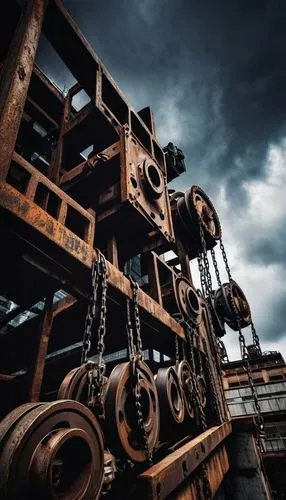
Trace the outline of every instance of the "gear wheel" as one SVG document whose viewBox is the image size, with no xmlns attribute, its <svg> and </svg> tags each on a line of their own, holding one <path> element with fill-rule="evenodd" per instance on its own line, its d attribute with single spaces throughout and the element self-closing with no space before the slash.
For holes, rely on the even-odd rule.
<svg viewBox="0 0 286 500">
<path fill-rule="evenodd" d="M 174 193 L 171 198 L 172 204 L 177 207 L 172 209 L 173 215 L 173 220 L 175 229 L 187 247 L 190 258 L 194 258 L 202 251 L 202 247 L 200 233 L 200 223 L 203 229 L 207 251 L 216 245 L 216 241 L 221 238 L 221 227 L 218 215 L 212 203 L 204 191 L 199 186 L 193 186 L 184 193 Z"/>
<path fill-rule="evenodd" d="M 233 279 L 229 282 L 224 284 L 215 292 L 214 301 L 215 308 L 218 315 L 223 317 L 224 321 L 235 331 L 250 325 L 251 321 L 251 312 L 249 304 L 244 293 L 237 283 Z"/>
</svg>

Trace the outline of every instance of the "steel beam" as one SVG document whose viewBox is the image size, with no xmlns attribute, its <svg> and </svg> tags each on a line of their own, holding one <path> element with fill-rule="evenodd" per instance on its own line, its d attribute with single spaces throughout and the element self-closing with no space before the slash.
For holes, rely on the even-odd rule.
<svg viewBox="0 0 286 500">
<path fill-rule="evenodd" d="M 34 60 L 43 22 L 45 9 L 46 0 L 29 0 L 24 14 L 17 28 L 5 63 L 2 68 L 2 83 L 0 91 L 0 142 L 1 146 L 0 165 L 0 179 L 5 179 L 8 171 L 15 145 L 30 81 L 33 69 Z"/>
<path fill-rule="evenodd" d="M 45 237 L 47 245 L 52 242 L 69 254 L 86 268 L 91 268 L 93 260 L 97 258 L 97 251 L 92 247 L 93 238 L 90 238 L 89 244 L 84 241 L 65 226 L 46 212 L 30 199 L 5 182 L 0 182 L 0 206 L 7 211 L 26 223 L 40 234 Z M 183 329 L 176 320 L 172 318 L 166 310 L 140 289 L 139 288 L 138 299 L 139 307 L 143 310 L 145 318 L 159 331 L 163 326 L 166 330 L 179 336 L 184 339 L 185 337 Z M 132 298 L 132 293 L 130 281 L 124 275 L 121 271 L 109 262 L 107 262 L 108 282 L 110 287 L 117 296 Z M 30 165 L 29 172 L 37 172 L 37 176 L 43 177 L 43 182 L 48 183 L 56 194 L 61 194 L 62 198 L 70 198 Z M 80 206 L 80 209 L 85 217 L 91 219 L 91 215 Z M 89 294 L 89 283 L 87 283 L 85 293 Z M 21 159 L 21 165 L 25 166 L 28 163 Z M 71 200 L 76 207 L 79 207 L 74 200 Z"/>
<path fill-rule="evenodd" d="M 200 435 L 166 457 L 158 463 L 139 476 L 138 483 L 138 491 L 143 499 L 154 499 L 158 498 L 162 500 L 167 497 L 203 463 L 207 462 L 209 455 L 214 454 L 209 459 L 209 464 L 207 468 L 211 487 L 214 493 L 220 484 L 215 486 L 214 482 L 214 478 L 216 467 L 213 463 L 214 459 L 216 464 L 220 461 L 215 458 L 215 450 L 219 447 L 218 451 L 220 457 L 224 456 L 223 463 L 223 473 L 221 479 L 222 480 L 228 468 L 228 461 L 226 451 L 221 447 L 226 438 L 231 434 L 232 428 L 231 423 L 227 422 L 220 426 L 209 429 Z"/>
<path fill-rule="evenodd" d="M 42 313 L 38 333 L 38 337 L 35 348 L 35 354 L 33 362 L 28 371 L 28 376 L 30 380 L 28 401 L 33 402 L 39 401 L 45 366 L 46 357 L 48 348 L 49 338 L 52 330 L 53 320 L 53 299 L 54 293 L 49 293 L 46 297 L 44 309 Z"/>
</svg>

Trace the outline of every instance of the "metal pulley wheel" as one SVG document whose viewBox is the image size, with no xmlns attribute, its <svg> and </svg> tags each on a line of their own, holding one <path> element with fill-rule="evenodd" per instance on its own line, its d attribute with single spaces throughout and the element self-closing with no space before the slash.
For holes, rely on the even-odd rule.
<svg viewBox="0 0 286 500">
<path fill-rule="evenodd" d="M 227 325 L 235 331 L 236 331 L 251 324 L 251 311 L 247 300 L 242 290 L 234 280 L 232 280 L 228 283 L 224 283 L 215 293 L 214 298 L 214 304 L 218 315 L 222 316 Z"/>
<path fill-rule="evenodd" d="M 151 198 L 156 199 L 160 198 L 162 196 L 164 189 L 164 177 L 162 171 L 153 161 L 145 159 L 143 163 L 139 165 L 139 170 L 143 185 L 147 193 Z"/>
<path fill-rule="evenodd" d="M 192 324 L 192 326 L 197 326 L 200 324 L 202 317 L 202 309 L 200 299 L 198 294 L 195 289 L 187 279 L 183 277 L 176 277 L 174 284 L 174 288 L 177 305 L 184 319 Z"/>
<path fill-rule="evenodd" d="M 191 372 L 191 368 L 189 364 L 186 360 L 179 361 L 179 365 L 175 368 L 179 379 L 180 384 L 182 388 L 186 414 L 192 419 L 194 418 L 195 414 L 194 415 L 193 393 L 193 389 L 191 379 L 192 381 Z"/>
<path fill-rule="evenodd" d="M 0 497 L 4 500 L 29 499 L 33 498 L 51 500 L 61 499 L 66 500 L 95 499 L 99 497 L 103 481 L 104 463 L 104 454 L 102 432 L 95 418 L 88 409 L 76 401 L 63 400 L 50 403 L 40 403 L 23 405 L 15 409 L 1 422 L 0 433 Z"/>
<path fill-rule="evenodd" d="M 136 381 L 136 377 L 134 373 L 134 364 L 131 362 L 127 362 L 116 365 L 110 375 L 108 381 L 105 400 L 105 412 L 106 416 L 104 424 L 105 437 L 108 447 L 113 455 L 117 457 L 128 458 L 136 462 L 142 462 L 146 460 L 146 454 L 138 426 L 135 403 L 134 388 Z M 159 405 L 156 387 L 152 372 L 143 360 L 138 362 L 139 378 L 139 382 L 143 419 L 143 423 L 146 435 L 149 451 L 153 451 L 157 443 L 159 432 Z"/>
<path fill-rule="evenodd" d="M 219 219 L 215 209 L 212 203 L 204 191 L 199 186 L 193 186 L 182 196 L 178 197 L 177 202 L 177 211 L 178 221 L 181 227 L 182 238 L 186 242 L 190 252 L 190 257 L 195 257 L 199 251 L 202 251 L 201 245 L 200 226 L 201 224 L 203 231 L 206 244 L 206 249 L 208 250 L 214 247 L 216 243 L 221 237 L 221 228 Z"/>
<path fill-rule="evenodd" d="M 73 369 L 66 375 L 62 382 L 58 392 L 57 399 L 70 399 L 78 401 L 87 406 L 88 400 L 88 375 L 86 365 L 82 365 Z M 104 395 L 106 390 L 108 378 L 107 377 L 103 377 L 103 393 Z"/>
<path fill-rule="evenodd" d="M 168 367 L 166 368 L 160 368 L 157 373 L 156 384 L 158 394 L 160 409 L 161 420 L 160 425 L 160 439 L 162 440 L 166 439 L 171 441 L 173 436 L 173 431 L 176 431 L 176 427 L 184 421 L 185 413 L 184 397 L 177 373 L 173 367 Z"/>
</svg>

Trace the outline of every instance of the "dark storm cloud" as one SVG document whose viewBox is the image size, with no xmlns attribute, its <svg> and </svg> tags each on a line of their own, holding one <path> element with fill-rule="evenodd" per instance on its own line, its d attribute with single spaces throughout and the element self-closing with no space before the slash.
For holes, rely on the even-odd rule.
<svg viewBox="0 0 286 500">
<path fill-rule="evenodd" d="M 270 341 L 279 340 L 284 337 L 285 337 L 286 333 L 285 317 L 286 301 L 285 295 L 280 295 L 276 300 L 271 306 L 270 314 L 265 314 L 265 311 L 262 311 L 262 318 L 256 318 L 262 325 L 260 332 L 260 336 L 265 342 Z M 275 321 L 272 319 L 275 318 Z"/>
<path fill-rule="evenodd" d="M 103 0 L 64 0 L 66 7 L 132 104 L 137 109 L 150 105 L 154 113 L 163 142 L 176 141 L 185 153 L 188 172 L 177 181 L 177 187 L 184 189 L 191 183 L 202 185 L 212 199 L 216 199 L 220 185 L 224 185 L 230 208 L 247 217 L 249 201 L 246 185 L 253 180 L 263 180 L 267 174 L 265 168 L 269 145 L 279 143 L 286 133 L 286 2 L 281 0 Z M 283 264 L 285 243 L 285 228 L 281 226 L 255 238 L 250 234 L 243 237 L 243 256 L 250 262 L 260 265 Z M 40 63 L 59 84 L 69 86 L 72 82 L 70 75 L 64 72 L 59 60 L 51 73 L 51 55 L 47 58 L 40 49 L 39 57 Z M 268 322 L 276 325 L 274 330 L 267 326 L 267 337 L 278 337 L 285 331 L 283 324 L 285 313 L 278 297 Z"/>
<path fill-rule="evenodd" d="M 280 227 L 282 228 L 275 229 L 269 234 L 260 234 L 258 229 L 258 236 L 253 238 L 253 234 L 249 239 L 248 245 L 246 249 L 244 257 L 251 263 L 252 262 L 266 266 L 274 262 L 278 264 L 284 265 L 286 261 L 285 240 L 285 227 Z"/>
<path fill-rule="evenodd" d="M 286 38 L 285 21 L 286 7 L 282 1 L 246 0 L 219 1 L 205 0 L 198 1 L 192 0 L 147 0 L 138 2 L 109 0 L 102 2 L 66 0 L 66 5 L 119 84 L 137 108 L 150 104 L 156 112 L 163 93 L 171 89 L 176 97 L 176 104 L 185 125 L 180 145 L 186 153 L 191 178 L 196 174 L 215 195 L 214 179 L 218 183 L 222 179 L 226 182 L 234 202 L 241 202 L 244 193 L 241 187 L 243 179 L 264 176 L 265 159 L 269 143 L 278 141 L 285 131 L 286 87 Z"/>
</svg>

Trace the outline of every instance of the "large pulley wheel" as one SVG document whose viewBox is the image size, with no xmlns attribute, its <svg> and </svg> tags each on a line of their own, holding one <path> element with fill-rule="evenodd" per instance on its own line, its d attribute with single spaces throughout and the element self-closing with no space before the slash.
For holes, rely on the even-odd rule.
<svg viewBox="0 0 286 500">
<path fill-rule="evenodd" d="M 206 249 L 208 250 L 214 247 L 216 243 L 221 237 L 221 228 L 219 219 L 215 209 L 212 203 L 204 191 L 199 186 L 193 186 L 185 192 L 185 194 L 177 199 L 177 211 L 178 219 L 180 223 L 182 231 L 182 236 L 190 250 L 191 257 L 194 257 L 202 248 L 200 232 L 200 225 L 202 227 L 206 244 Z"/>
<path fill-rule="evenodd" d="M 90 411 L 79 402 L 63 400 L 50 403 L 23 405 L 9 414 L 1 424 L 0 449 L 0 498 L 4 500 L 28 499 L 35 498 L 51 500 L 66 500 L 95 499 L 99 497 L 103 481 L 104 463 L 104 455 L 103 442 L 101 430 L 96 420 Z"/>
<path fill-rule="evenodd" d="M 187 279 L 183 277 L 178 277 L 175 279 L 174 286 L 175 296 L 178 308 L 180 311 L 184 319 L 192 324 L 192 326 L 197 326 L 200 324 L 202 316 L 202 309 L 200 300 L 198 295 L 195 289 Z"/>
<path fill-rule="evenodd" d="M 157 374 L 156 381 L 160 408 L 161 422 L 161 427 L 160 438 L 163 439 L 172 440 L 172 431 L 175 431 L 174 434 L 175 435 L 178 425 L 184 421 L 185 413 L 184 397 L 177 373 L 176 372 L 173 367 L 168 367 L 159 369 Z"/>
<path fill-rule="evenodd" d="M 217 314 L 223 317 L 224 321 L 228 324 L 229 327 L 236 331 L 247 326 L 251 323 L 251 312 L 249 304 L 242 290 L 233 279 L 229 283 L 225 283 L 215 292 L 214 303 Z"/>
<path fill-rule="evenodd" d="M 117 365 L 110 374 L 107 387 L 105 401 L 105 411 L 106 417 L 104 425 L 106 442 L 112 454 L 117 457 L 128 458 L 136 462 L 142 462 L 146 460 L 146 452 L 138 424 L 138 419 L 136 409 L 135 391 L 136 378 L 134 371 L 134 365 L 130 362 L 125 362 Z M 142 406 L 143 424 L 148 444 L 148 450 L 152 453 L 157 443 L 159 432 L 159 405 L 156 387 L 153 375 L 148 366 L 142 361 L 138 361 L 140 400 Z"/>
<path fill-rule="evenodd" d="M 181 360 L 176 368 L 176 370 L 180 384 L 183 391 L 183 395 L 186 413 L 192 420 L 194 417 L 194 410 L 193 399 L 194 401 L 193 394 L 193 388 L 192 383 L 191 368 L 189 364 L 186 360 Z"/>
<path fill-rule="evenodd" d="M 141 175 L 142 182 L 146 192 L 151 198 L 156 199 L 160 198 L 162 196 L 164 189 L 164 179 L 163 174 L 160 168 L 152 161 L 148 160 L 144 160 L 144 162 L 139 166 L 139 170 Z"/>
<path fill-rule="evenodd" d="M 78 401 L 87 406 L 88 400 L 88 375 L 85 364 L 81 366 L 73 369 L 65 376 L 62 382 L 58 392 L 57 399 L 70 399 Z M 103 393 L 104 395 L 107 385 L 107 378 L 103 376 Z"/>
</svg>

